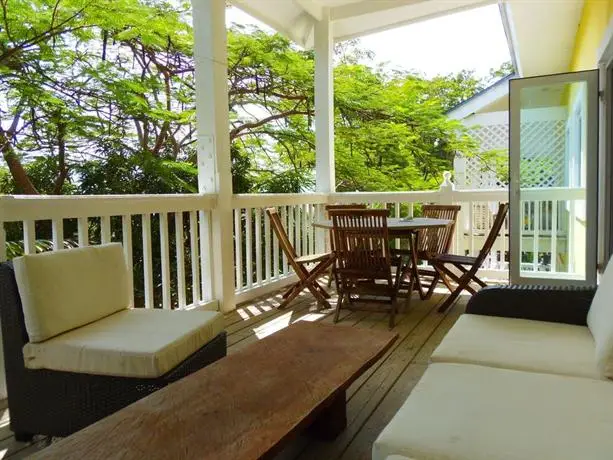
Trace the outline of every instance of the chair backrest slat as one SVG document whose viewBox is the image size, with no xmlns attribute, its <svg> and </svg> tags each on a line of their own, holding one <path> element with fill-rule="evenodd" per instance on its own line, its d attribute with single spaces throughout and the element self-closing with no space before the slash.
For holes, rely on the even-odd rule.
<svg viewBox="0 0 613 460">
<path fill-rule="evenodd" d="M 326 205 L 325 209 L 328 219 L 331 219 L 330 211 L 345 210 L 358 209 L 367 209 L 366 204 L 334 204 L 330 205 Z M 333 235 L 333 230 L 331 229 L 329 233 L 329 237 L 330 247 L 333 252 L 335 249 L 335 239 Z"/>
<path fill-rule="evenodd" d="M 280 217 L 276 208 L 267 208 L 266 212 L 270 220 L 273 230 L 279 241 L 279 244 L 292 266 L 294 266 L 294 261 L 298 256 L 295 249 L 288 236 Z"/>
<path fill-rule="evenodd" d="M 391 280 L 391 258 L 389 246 L 389 234 L 387 224 L 388 210 L 348 209 L 343 210 L 331 210 L 330 214 L 333 222 L 333 235 L 335 242 L 339 270 L 350 270 L 363 273 L 365 277 L 381 272 L 390 273 Z"/>
<path fill-rule="evenodd" d="M 479 268 L 483 262 L 489 254 L 493 246 L 504 223 L 509 209 L 509 203 L 500 203 L 497 214 L 491 229 L 486 240 L 477 257 L 477 261 L 475 265 Z"/>
<path fill-rule="evenodd" d="M 420 231 L 418 243 L 418 252 L 421 258 L 428 258 L 440 254 L 444 254 L 449 252 L 455 231 L 458 213 L 462 207 L 458 205 L 423 205 L 423 217 L 452 220 L 453 224 L 449 226 L 441 228 L 428 228 Z"/>
</svg>

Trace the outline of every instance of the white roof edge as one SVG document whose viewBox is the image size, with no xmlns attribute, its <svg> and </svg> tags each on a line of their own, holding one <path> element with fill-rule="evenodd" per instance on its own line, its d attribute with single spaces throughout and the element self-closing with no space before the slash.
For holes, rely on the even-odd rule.
<svg viewBox="0 0 613 460">
<path fill-rule="evenodd" d="M 447 112 L 447 116 L 452 119 L 461 120 L 469 116 L 474 114 L 483 108 L 505 97 L 508 97 L 509 91 L 509 86 L 508 82 L 510 75 L 502 80 L 486 89 Z"/>
<path fill-rule="evenodd" d="M 499 8 L 503 27 L 506 37 L 513 66 L 518 76 L 523 76 L 523 73 L 519 56 L 518 41 L 516 35 L 512 12 L 508 3 L 506 0 L 499 0 Z"/>
</svg>

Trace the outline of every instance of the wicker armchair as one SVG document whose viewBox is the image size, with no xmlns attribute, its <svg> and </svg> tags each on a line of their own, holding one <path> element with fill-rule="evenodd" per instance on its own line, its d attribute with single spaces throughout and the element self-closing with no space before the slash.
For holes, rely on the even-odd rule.
<svg viewBox="0 0 613 460">
<path fill-rule="evenodd" d="M 24 314 L 12 263 L 0 263 L 0 316 L 5 364 L 11 429 L 18 441 L 30 441 L 35 434 L 63 437 L 71 434 L 95 422 L 169 384 L 225 356 L 226 352 L 226 334 L 224 330 L 178 365 L 160 377 L 149 378 L 120 377 L 42 369 L 32 369 L 25 367 L 23 350 L 29 339 L 24 319 Z"/>
</svg>

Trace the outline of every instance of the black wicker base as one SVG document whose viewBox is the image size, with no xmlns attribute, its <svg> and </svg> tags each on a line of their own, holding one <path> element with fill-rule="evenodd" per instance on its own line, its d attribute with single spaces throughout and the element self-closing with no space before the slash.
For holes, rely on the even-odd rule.
<svg viewBox="0 0 613 460">
<path fill-rule="evenodd" d="M 226 335 L 225 330 L 164 376 L 154 379 L 127 378 L 55 371 L 43 369 L 37 370 L 25 368 L 22 351 L 28 340 L 19 295 L 11 263 L 0 264 L 0 318 L 4 351 L 11 428 L 17 438 L 26 440 L 34 434 L 62 437 L 67 436 L 107 416 L 165 386 L 210 364 L 226 355 Z"/>
</svg>

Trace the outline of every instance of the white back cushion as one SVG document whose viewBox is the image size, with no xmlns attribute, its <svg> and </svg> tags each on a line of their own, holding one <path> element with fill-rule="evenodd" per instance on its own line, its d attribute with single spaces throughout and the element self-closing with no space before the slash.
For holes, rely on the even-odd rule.
<svg viewBox="0 0 613 460">
<path fill-rule="evenodd" d="M 95 321 L 118 311 L 129 307 L 130 298 L 127 267 L 123 255 L 122 246 L 118 244 L 103 245 L 25 256 L 14 259 L 15 274 L 22 303 L 26 328 L 31 342 L 40 342 L 73 329 Z"/>
<path fill-rule="evenodd" d="M 613 263 L 609 262 L 601 280 L 589 310 L 587 318 L 587 324 L 594 338 L 596 349 L 596 362 L 598 370 L 602 376 L 606 377 L 613 378 Z"/>
</svg>

